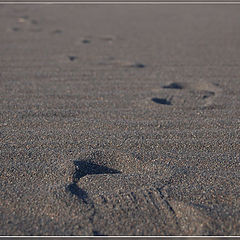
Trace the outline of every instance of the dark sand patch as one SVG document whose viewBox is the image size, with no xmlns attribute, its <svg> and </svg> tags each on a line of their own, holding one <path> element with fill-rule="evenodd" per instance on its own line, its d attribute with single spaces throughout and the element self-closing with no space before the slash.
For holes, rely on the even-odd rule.
<svg viewBox="0 0 240 240">
<path fill-rule="evenodd" d="M 152 101 L 159 104 L 167 105 L 171 105 L 171 102 L 165 98 L 152 98 Z"/>
<path fill-rule="evenodd" d="M 68 56 L 69 60 L 72 61 L 76 60 L 78 58 L 75 56 Z"/>
</svg>

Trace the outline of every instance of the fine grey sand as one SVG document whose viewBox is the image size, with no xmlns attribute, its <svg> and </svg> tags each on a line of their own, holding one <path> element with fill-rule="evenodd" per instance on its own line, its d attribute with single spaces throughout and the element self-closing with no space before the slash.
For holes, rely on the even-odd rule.
<svg viewBox="0 0 240 240">
<path fill-rule="evenodd" d="M 0 140 L 0 235 L 56 235 L 114 235 L 118 236 L 125 235 L 240 235 L 240 144 L 239 140 L 240 108 L 240 6 L 235 5 L 45 5 L 0 5 Z"/>
</svg>

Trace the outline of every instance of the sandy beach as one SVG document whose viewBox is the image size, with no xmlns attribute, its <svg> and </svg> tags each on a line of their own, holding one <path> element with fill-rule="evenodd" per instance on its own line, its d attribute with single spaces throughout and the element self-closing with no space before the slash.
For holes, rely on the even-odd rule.
<svg viewBox="0 0 240 240">
<path fill-rule="evenodd" d="M 78 236 L 118 236 L 129 235 L 156 236 L 160 235 L 185 236 L 240 236 L 240 41 L 240 5 L 37 5 L 1 5 L 0 7 L 0 212 L 0 236 L 7 236 Z"/>
</svg>

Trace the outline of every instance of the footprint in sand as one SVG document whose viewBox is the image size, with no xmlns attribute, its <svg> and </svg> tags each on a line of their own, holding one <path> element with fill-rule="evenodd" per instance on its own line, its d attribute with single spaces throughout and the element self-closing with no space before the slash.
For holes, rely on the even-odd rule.
<svg viewBox="0 0 240 240">
<path fill-rule="evenodd" d="M 63 31 L 59 29 L 57 29 L 51 32 L 53 34 L 59 34 L 63 33 Z"/>
<path fill-rule="evenodd" d="M 91 40 L 87 39 L 83 39 L 82 42 L 83 44 L 87 44 L 91 43 Z"/>
<path fill-rule="evenodd" d="M 163 168 L 156 174 L 156 167 L 159 161 L 144 162 L 126 153 L 116 150 L 99 150 L 83 154 L 74 162 L 75 170 L 72 176 L 72 182 L 66 186 L 66 191 L 71 194 L 74 198 L 79 200 L 79 204 L 89 206 L 95 216 L 92 220 L 94 225 L 94 221 L 101 222 L 107 226 L 111 220 L 115 219 L 120 212 L 123 220 L 128 218 L 128 213 L 135 217 L 126 222 L 122 221 L 123 228 L 127 229 L 129 227 L 137 229 L 135 222 L 141 223 L 140 216 L 144 218 L 149 227 L 155 224 L 160 224 L 162 229 L 167 228 L 164 222 L 174 223 L 173 230 L 181 232 L 177 225 L 177 220 L 174 211 L 165 198 L 164 194 L 161 190 L 166 183 L 168 178 L 174 174 Z M 101 218 L 107 214 L 109 216 L 107 223 Z M 106 227 L 102 227 L 103 231 L 102 234 L 109 234 Z M 161 223 L 157 220 L 159 216 L 166 221 Z"/>
<path fill-rule="evenodd" d="M 72 181 L 67 187 L 67 191 L 76 196 L 80 199 L 85 199 L 87 195 L 86 192 L 92 193 L 92 195 L 96 194 L 100 191 L 101 192 L 108 192 L 112 189 L 114 192 L 114 188 L 117 190 L 121 184 L 121 189 L 129 188 L 129 186 L 137 188 L 142 184 L 143 186 L 149 183 L 149 178 L 156 178 L 156 181 L 167 176 L 170 177 L 169 169 L 165 168 L 158 160 L 153 160 L 146 162 L 128 154 L 120 151 L 114 150 L 99 150 L 97 151 L 84 153 L 76 160 L 73 163 L 75 169 L 74 173 L 72 170 Z M 111 181 L 108 183 L 112 186 L 108 189 L 96 188 L 96 183 L 100 181 Z M 152 172 L 157 174 L 157 177 L 151 177 Z M 161 178 L 158 174 L 159 169 L 160 167 L 161 173 Z M 146 178 L 145 174 L 150 176 Z"/>
<path fill-rule="evenodd" d="M 68 56 L 69 60 L 72 61 L 76 60 L 78 58 L 75 56 Z"/>
<path fill-rule="evenodd" d="M 100 62 L 99 61 L 99 65 L 109 66 L 110 67 L 130 69 L 141 69 L 146 68 L 146 65 L 140 62 L 136 61 L 131 61 L 117 60 L 114 58 L 109 58 L 104 60 Z"/>
<path fill-rule="evenodd" d="M 108 152 L 104 151 L 95 151 L 93 152 L 87 153 L 83 153 L 81 157 L 73 162 L 75 170 L 73 173 L 72 177 L 72 181 L 66 188 L 67 191 L 76 196 L 85 203 L 87 203 L 88 195 L 86 191 L 82 189 L 78 182 L 84 177 L 87 176 L 94 175 L 94 176 L 102 174 L 118 174 L 122 172 L 118 169 L 117 171 L 118 166 L 115 161 L 118 157 L 117 154 L 111 153 L 110 155 Z"/>
<path fill-rule="evenodd" d="M 167 105 L 171 105 L 172 104 L 170 100 L 168 100 L 165 98 L 152 98 L 152 101 L 159 104 Z"/>
<path fill-rule="evenodd" d="M 168 188 L 171 187 L 172 179 L 176 175 L 177 167 L 175 170 L 171 168 L 157 165 L 162 162 L 159 160 L 152 161 L 145 163 L 126 153 L 116 150 L 96 150 L 98 151 L 82 153 L 80 157 L 73 162 L 75 170 L 72 176 L 72 183 L 68 184 L 67 189 L 66 196 L 73 197 L 72 206 L 86 208 L 92 224 L 99 227 L 93 231 L 96 233 L 101 233 L 101 235 L 107 235 L 119 232 L 129 231 L 129 229 L 136 234 L 145 235 L 144 229 L 150 229 L 152 233 L 157 235 L 160 228 L 162 234 L 177 234 L 182 235 L 190 233 L 193 234 L 203 234 L 211 230 L 212 226 L 211 218 L 207 216 L 204 212 L 193 205 L 189 205 L 171 198 L 168 195 Z M 112 229 L 109 224 L 121 215 L 117 229 Z M 141 233 L 138 228 L 144 221 L 144 228 L 140 227 Z M 155 173 L 156 167 L 159 172 Z"/>
<path fill-rule="evenodd" d="M 176 89 L 183 89 L 184 88 L 183 84 L 174 82 L 175 83 L 168 84 L 170 85 L 163 86 L 163 88 Z"/>
<path fill-rule="evenodd" d="M 83 37 L 79 40 L 75 42 L 75 45 L 89 44 L 93 43 L 91 44 L 98 43 L 103 43 L 112 44 L 116 39 L 117 41 L 117 37 L 112 35 L 95 36 L 88 35 Z"/>
<path fill-rule="evenodd" d="M 172 105 L 186 108 L 210 108 L 208 107 L 214 108 L 216 105 L 214 100 L 218 96 L 221 91 L 220 87 L 216 84 L 204 81 L 199 81 L 195 82 L 173 82 L 169 84 L 163 86 L 161 91 L 157 91 L 164 97 L 154 98 L 151 100 L 156 103 L 168 105 Z M 171 99 L 171 101 L 166 99 Z"/>
</svg>

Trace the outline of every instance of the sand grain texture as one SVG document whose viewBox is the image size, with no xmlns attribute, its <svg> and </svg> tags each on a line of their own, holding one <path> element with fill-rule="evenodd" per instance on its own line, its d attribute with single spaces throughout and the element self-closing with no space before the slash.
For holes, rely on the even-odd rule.
<svg viewBox="0 0 240 240">
<path fill-rule="evenodd" d="M 240 84 L 240 47 L 239 6 L 163 5 L 159 6 L 115 5 L 68 6 L 54 5 L 0 5 L 0 165 L 0 235 L 64 235 L 145 235 L 240 235 L 240 155 L 239 150 Z"/>
</svg>

